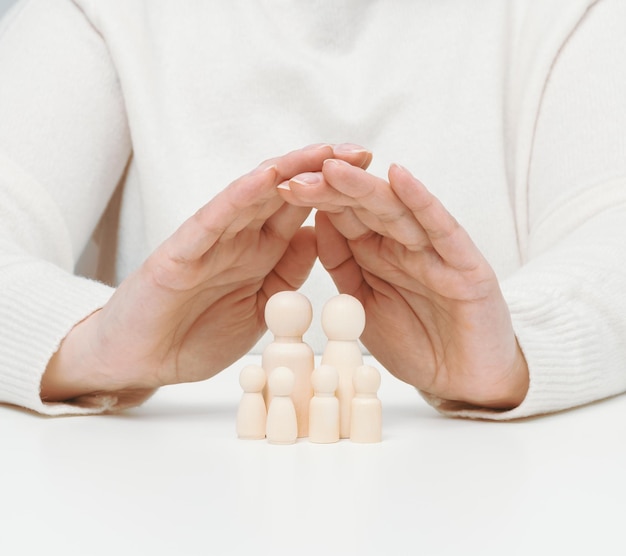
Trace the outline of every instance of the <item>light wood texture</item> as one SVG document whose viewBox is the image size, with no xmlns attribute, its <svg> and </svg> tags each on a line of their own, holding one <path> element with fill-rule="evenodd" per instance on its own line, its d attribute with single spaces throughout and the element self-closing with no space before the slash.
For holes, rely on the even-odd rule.
<svg viewBox="0 0 626 556">
<path fill-rule="evenodd" d="M 309 404 L 314 392 L 309 381 L 315 365 L 313 349 L 301 338 L 312 322 L 312 307 L 310 302 L 302 293 L 290 291 L 283 291 L 274 295 L 268 300 L 265 310 L 265 319 L 269 330 L 274 335 L 274 339 L 264 350 L 262 356 L 262 365 L 268 377 L 276 367 L 285 366 L 292 370 L 294 374 L 294 387 L 291 395 L 297 416 L 299 438 L 308 436 Z M 269 408 L 274 393 L 269 385 L 264 392 L 266 404 Z"/>
<path fill-rule="evenodd" d="M 322 358 L 322 364 L 333 366 L 338 371 L 339 379 L 337 392 L 340 408 L 340 438 L 346 438 L 350 437 L 350 424 L 351 402 L 354 395 L 353 376 L 355 369 L 363 363 L 362 351 L 358 340 L 365 327 L 365 312 L 360 302 L 352 296 L 345 294 L 341 294 L 330 299 L 323 308 L 321 320 L 323 329 L 328 339 Z"/>
</svg>

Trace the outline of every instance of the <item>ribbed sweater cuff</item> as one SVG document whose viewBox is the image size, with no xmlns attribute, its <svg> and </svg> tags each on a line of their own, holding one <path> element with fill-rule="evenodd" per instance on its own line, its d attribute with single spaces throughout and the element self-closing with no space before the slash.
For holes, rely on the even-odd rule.
<svg viewBox="0 0 626 556">
<path fill-rule="evenodd" d="M 602 338 L 609 338 L 618 332 L 611 325 L 610 319 L 599 321 L 586 315 L 587 308 L 583 298 L 560 295 L 556 292 L 538 292 L 525 289 L 505 292 L 518 342 L 527 360 L 530 373 L 530 386 L 525 400 L 516 408 L 509 410 L 492 410 L 440 399 L 421 392 L 422 396 L 435 408 L 449 416 L 479 419 L 508 420 L 549 413 L 585 404 L 623 391 L 624 373 L 610 372 L 619 367 L 619 362 L 623 355 L 615 350 L 611 353 L 612 342 L 603 343 Z"/>
<path fill-rule="evenodd" d="M 117 402 L 116 396 L 93 396 L 78 400 L 74 403 L 43 403 L 40 398 L 40 383 L 48 362 L 72 327 L 105 304 L 115 290 L 105 285 L 91 280 L 70 275 L 52 264 L 38 261 L 12 266 L 0 270 L 1 283 L 10 284 L 0 299 L 0 324 L 2 331 L 0 342 L 0 401 L 21 406 L 48 415 L 97 413 L 114 408 Z"/>
</svg>

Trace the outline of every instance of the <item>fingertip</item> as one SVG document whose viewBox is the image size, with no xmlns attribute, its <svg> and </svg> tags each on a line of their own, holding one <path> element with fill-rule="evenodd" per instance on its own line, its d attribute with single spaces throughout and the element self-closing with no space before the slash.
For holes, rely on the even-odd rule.
<svg viewBox="0 0 626 556">
<path fill-rule="evenodd" d="M 333 149 L 336 154 L 358 154 L 362 153 L 369 152 L 369 150 L 362 146 L 357 144 L 351 143 L 340 143 L 333 146 Z"/>
<path fill-rule="evenodd" d="M 304 254 L 304 258 L 308 258 L 305 252 L 313 253 L 313 257 L 317 258 L 317 241 L 315 228 L 313 226 L 303 225 L 295 233 L 291 243 L 299 248 L 295 250 Z"/>
<path fill-rule="evenodd" d="M 318 257 L 317 238 L 316 231 L 314 226 L 302 226 L 296 233 L 301 243 L 300 249 L 305 257 L 306 258 L 308 253 L 311 260 L 311 268 Z M 303 244 L 305 248 L 301 248 Z"/>
<path fill-rule="evenodd" d="M 308 187 L 318 185 L 322 182 L 321 174 L 313 172 L 309 172 L 307 173 L 303 173 L 293 177 L 289 180 L 290 182 L 304 187 Z"/>
<path fill-rule="evenodd" d="M 393 174 L 397 174 L 404 175 L 412 177 L 414 177 L 409 170 L 405 167 L 395 162 L 391 164 L 390 165 L 388 173 L 391 178 L 392 173 Z"/>
<path fill-rule="evenodd" d="M 417 178 L 405 167 L 396 163 L 392 163 L 389 168 L 388 173 L 389 182 L 396 193 L 403 187 L 409 186 L 410 190 L 414 191 L 418 189 L 423 191 L 427 191 L 427 189 L 421 181 Z"/>
<path fill-rule="evenodd" d="M 248 175 L 255 176 L 261 174 L 269 174 L 270 172 L 277 173 L 277 164 L 274 162 L 266 161 L 261 163 L 258 167 L 252 170 Z"/>
<path fill-rule="evenodd" d="M 329 219 L 328 215 L 325 211 L 319 210 L 317 210 L 314 215 L 315 229 L 317 230 L 318 226 L 325 226 L 325 225 L 329 224 Z"/>
<path fill-rule="evenodd" d="M 351 143 L 343 143 L 334 145 L 333 150 L 335 158 L 336 158 L 348 161 L 353 165 L 364 169 L 368 167 L 372 159 L 372 152 L 368 149 L 360 145 Z"/>
<path fill-rule="evenodd" d="M 317 246 L 314 228 L 307 226 L 303 226 L 298 229 L 290 239 L 287 251 L 276 265 L 273 274 L 275 278 L 280 280 L 285 286 L 280 289 L 298 289 L 307 279 L 317 259 Z"/>
<path fill-rule="evenodd" d="M 330 171 L 339 169 L 343 168 L 347 168 L 352 166 L 351 164 L 343 160 L 334 158 L 328 158 L 323 163 L 323 171 L 331 170 Z"/>
<path fill-rule="evenodd" d="M 316 168 L 311 167 L 310 170 L 313 171 L 319 168 L 319 164 L 325 160 L 333 157 L 334 155 L 333 145 L 328 143 L 317 143 L 303 148 L 301 152 L 307 153 L 307 157 L 312 157 L 315 161 Z"/>
<path fill-rule="evenodd" d="M 301 150 L 305 151 L 318 150 L 322 150 L 328 148 L 332 150 L 333 150 L 333 146 L 329 143 L 325 143 L 321 142 L 323 143 L 317 143 L 306 146 Z"/>
<path fill-rule="evenodd" d="M 361 164 L 360 167 L 364 170 L 368 168 L 371 163 L 373 159 L 373 153 L 368 151 L 367 155 L 364 160 Z"/>
</svg>

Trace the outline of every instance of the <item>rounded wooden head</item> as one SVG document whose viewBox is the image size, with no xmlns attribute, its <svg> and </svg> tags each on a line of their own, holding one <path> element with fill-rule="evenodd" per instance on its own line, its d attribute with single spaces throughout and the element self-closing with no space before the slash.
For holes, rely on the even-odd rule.
<svg viewBox="0 0 626 556">
<path fill-rule="evenodd" d="M 356 368 L 353 377 L 353 385 L 357 394 L 376 394 L 380 386 L 381 380 L 379 371 L 374 367 L 367 365 L 363 365 Z"/>
<path fill-rule="evenodd" d="M 315 392 L 315 393 L 332 394 L 337 390 L 339 378 L 336 368 L 330 365 L 321 365 L 315 369 L 311 375 L 311 384 Z"/>
<path fill-rule="evenodd" d="M 276 336 L 281 337 L 301 337 L 308 329 L 312 321 L 312 306 L 308 298 L 299 292 L 291 291 L 283 291 L 275 294 L 267 301 L 265 309 L 265 318 L 266 324 L 271 332 Z"/>
<path fill-rule="evenodd" d="M 340 294 L 328 300 L 323 308 L 321 318 L 321 323 L 325 334 L 329 340 L 350 341 L 358 340 L 365 327 L 365 312 L 361 303 L 354 297 L 347 294 Z"/>
<path fill-rule="evenodd" d="M 295 382 L 294 372 L 288 367 L 280 366 L 282 367 L 277 367 L 269 374 L 268 385 L 273 396 L 290 396 L 293 390 Z"/>
<path fill-rule="evenodd" d="M 244 392 L 261 392 L 265 386 L 266 380 L 266 374 L 263 368 L 257 365 L 247 365 L 240 371 L 239 382 L 241 387 Z"/>
</svg>

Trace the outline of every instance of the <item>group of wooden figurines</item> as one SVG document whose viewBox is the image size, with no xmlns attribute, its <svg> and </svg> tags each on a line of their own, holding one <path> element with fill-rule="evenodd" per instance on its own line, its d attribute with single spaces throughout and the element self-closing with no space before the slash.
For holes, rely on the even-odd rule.
<svg viewBox="0 0 626 556">
<path fill-rule="evenodd" d="M 380 373 L 375 367 L 364 365 L 361 348 L 358 340 L 365 327 L 365 312 L 360 302 L 350 295 L 340 294 L 330 299 L 322 309 L 321 324 L 328 341 L 319 366 L 315 368 L 313 349 L 302 339 L 312 320 L 312 307 L 308 298 L 299 292 L 283 291 L 274 295 L 268 300 L 265 310 L 266 325 L 275 338 L 263 351 L 261 365 L 248 365 L 240 372 L 240 384 L 243 391 L 237 415 L 237 435 L 243 439 L 265 439 L 274 444 L 293 444 L 299 438 L 307 437 L 313 443 L 333 443 L 344 437 L 360 443 L 379 443 L 382 438 L 382 406 L 377 394 L 380 384 Z"/>
</svg>

